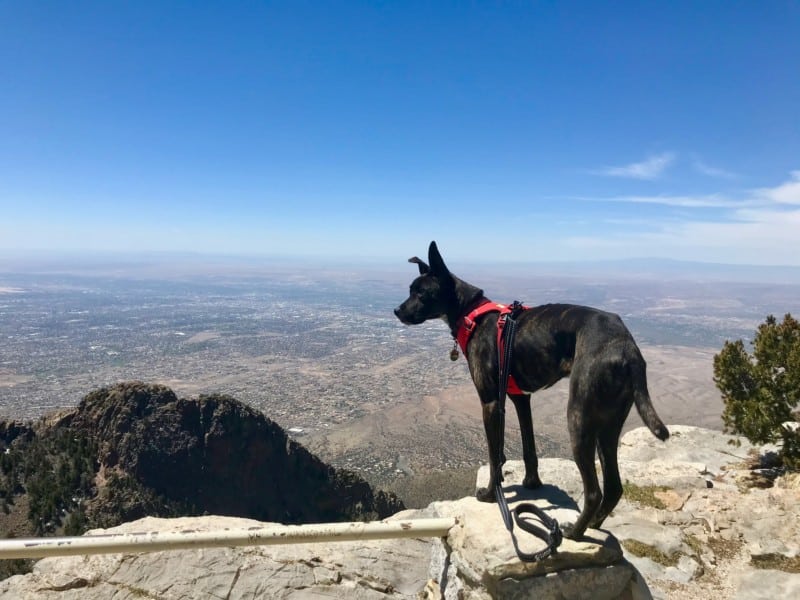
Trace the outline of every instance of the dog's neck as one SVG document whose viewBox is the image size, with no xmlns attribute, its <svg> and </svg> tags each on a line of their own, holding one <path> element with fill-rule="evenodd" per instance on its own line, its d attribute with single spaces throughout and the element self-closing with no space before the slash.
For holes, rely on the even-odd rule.
<svg viewBox="0 0 800 600">
<path fill-rule="evenodd" d="M 478 306 L 488 300 L 484 295 L 483 290 L 453 276 L 455 287 L 456 302 L 446 316 L 447 322 L 450 328 L 452 336 L 455 338 L 463 318 Z"/>
</svg>

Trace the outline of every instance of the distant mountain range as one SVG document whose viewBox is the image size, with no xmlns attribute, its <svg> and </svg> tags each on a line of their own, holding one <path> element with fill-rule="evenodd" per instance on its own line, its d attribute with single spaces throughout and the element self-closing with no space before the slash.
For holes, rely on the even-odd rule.
<svg viewBox="0 0 800 600">
<path fill-rule="evenodd" d="M 775 283 L 800 284 L 800 266 L 780 265 L 750 265 L 700 262 L 659 258 L 629 258 L 631 259 L 603 260 L 578 262 L 570 261 L 557 262 L 551 261 L 508 263 L 478 263 L 464 266 L 477 273 L 489 271 L 496 274 L 503 273 L 510 275 L 526 275 L 535 274 L 539 276 L 549 275 L 574 277 L 636 279 L 654 278 L 684 281 L 696 280 L 747 283 Z M 458 273 L 457 265 L 452 268 Z"/>
<path fill-rule="evenodd" d="M 98 254 L 73 251 L 56 255 L 51 252 L 20 252 L 0 249 L 0 272 L 110 274 L 157 277 L 180 273 L 187 275 L 252 274 L 279 272 L 295 269 L 306 271 L 363 272 L 373 275 L 383 273 L 393 279 L 400 273 L 407 273 L 406 257 L 398 257 L 397 261 L 367 257 L 341 258 L 323 256 L 315 257 L 264 255 L 208 255 L 186 252 L 147 252 L 139 254 L 113 253 Z M 569 261 L 548 260 L 534 261 L 515 261 L 512 256 L 509 261 L 466 261 L 455 258 L 451 261 L 454 272 L 461 273 L 468 271 L 484 273 L 488 270 L 495 274 L 524 274 L 577 276 L 609 276 L 630 278 L 663 277 L 684 280 L 697 278 L 736 282 L 800 284 L 800 266 L 782 265 L 758 265 L 713 263 L 652 257 L 609 260 Z"/>
</svg>

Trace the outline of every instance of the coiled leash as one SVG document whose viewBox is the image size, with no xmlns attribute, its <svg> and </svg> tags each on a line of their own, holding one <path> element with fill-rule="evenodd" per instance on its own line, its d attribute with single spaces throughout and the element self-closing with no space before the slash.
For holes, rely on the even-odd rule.
<svg viewBox="0 0 800 600">
<path fill-rule="evenodd" d="M 562 541 L 562 534 L 558 522 L 533 503 L 520 503 L 513 509 L 513 519 L 502 489 L 502 467 L 505 462 L 504 451 L 505 400 L 508 388 L 513 341 L 516 331 L 516 319 L 525 308 L 520 302 L 514 301 L 507 311 L 503 311 L 499 317 L 497 339 L 499 371 L 499 395 L 498 400 L 499 420 L 497 467 L 499 471 L 494 490 L 497 502 L 505 525 L 511 536 L 516 553 L 522 562 L 537 562 L 557 553 L 557 549 Z M 513 531 L 515 520 L 518 527 L 544 541 L 548 545 L 542 550 L 532 553 L 521 551 Z M 523 520 L 522 516 L 529 513 L 536 516 L 543 524 L 544 528 L 535 525 L 527 520 Z"/>
</svg>

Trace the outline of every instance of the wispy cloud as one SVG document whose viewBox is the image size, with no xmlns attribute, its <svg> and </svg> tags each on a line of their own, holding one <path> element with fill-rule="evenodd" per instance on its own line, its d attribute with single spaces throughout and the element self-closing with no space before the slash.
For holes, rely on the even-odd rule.
<svg viewBox="0 0 800 600">
<path fill-rule="evenodd" d="M 736 198 L 720 194 L 676 195 L 661 194 L 657 195 L 636 195 L 597 197 L 590 197 L 574 196 L 569 199 L 596 202 L 643 204 L 649 204 L 683 208 L 703 208 L 742 209 L 758 207 L 779 211 L 786 209 L 783 205 L 800 205 L 800 170 L 792 172 L 789 180 L 773 187 L 744 190 Z"/>
<path fill-rule="evenodd" d="M 676 157 L 674 153 L 666 152 L 661 154 L 650 157 L 643 161 L 622 166 L 610 166 L 590 171 L 593 174 L 612 177 L 628 178 L 644 180 L 651 180 L 659 178 L 662 174 L 674 161 Z"/>
<path fill-rule="evenodd" d="M 595 257 L 640 256 L 658 256 L 679 259 L 726 263 L 777 265 L 799 265 L 797 232 L 800 227 L 800 210 L 778 211 L 744 211 L 736 215 L 736 220 L 707 222 L 694 220 L 679 223 L 672 221 L 659 224 L 648 230 L 632 228 L 626 231 L 619 231 L 611 235 L 594 235 L 574 236 L 566 239 L 564 244 Z"/>
<path fill-rule="evenodd" d="M 760 202 L 753 199 L 737 200 L 718 195 L 683 196 L 665 195 L 643 196 L 586 197 L 575 197 L 574 199 L 597 202 L 631 203 L 638 204 L 650 204 L 686 208 L 739 208 L 759 204 Z"/>
<path fill-rule="evenodd" d="M 692 161 L 692 167 L 700 174 L 715 178 L 726 179 L 737 179 L 740 175 L 725 169 L 710 165 L 698 157 L 694 157 Z"/>
<path fill-rule="evenodd" d="M 686 208 L 703 207 L 716 207 L 724 209 L 715 219 L 676 219 L 674 215 L 666 215 L 659 220 L 648 219 L 649 228 L 633 227 L 600 235 L 573 236 L 565 240 L 565 244 L 584 253 L 590 252 L 594 256 L 613 256 L 623 253 L 627 255 L 656 256 L 727 263 L 732 262 L 756 264 L 789 264 L 800 265 L 800 243 L 797 233 L 800 229 L 800 171 L 794 171 L 789 180 L 772 187 L 743 191 L 741 199 L 736 200 L 719 196 L 685 196 L 621 197 L 604 199 L 610 202 L 657 203 Z"/>
<path fill-rule="evenodd" d="M 754 197 L 763 199 L 768 202 L 773 202 L 779 204 L 800 204 L 800 170 L 792 171 L 790 180 L 773 188 L 761 188 L 753 191 Z"/>
</svg>

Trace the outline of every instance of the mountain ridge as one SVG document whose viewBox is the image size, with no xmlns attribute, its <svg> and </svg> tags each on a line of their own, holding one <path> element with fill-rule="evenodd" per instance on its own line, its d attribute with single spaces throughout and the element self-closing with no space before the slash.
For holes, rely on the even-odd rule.
<svg viewBox="0 0 800 600">
<path fill-rule="evenodd" d="M 59 411 L 32 422 L 0 421 L 0 473 L 0 495 L 7 513 L 0 515 L 0 530 L 7 535 L 78 534 L 92 527 L 111 527 L 140 517 L 218 514 L 287 523 L 305 523 L 383 518 L 405 508 L 394 494 L 376 491 L 356 473 L 330 466 L 290 438 L 282 428 L 258 411 L 224 394 L 202 395 L 197 398 L 180 398 L 167 386 L 132 381 L 101 388 L 88 393 L 75 409 Z M 27 507 L 28 515 L 18 514 Z"/>
</svg>

